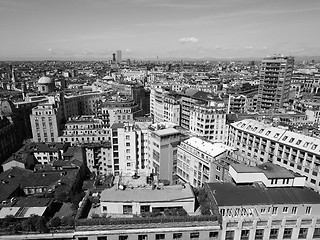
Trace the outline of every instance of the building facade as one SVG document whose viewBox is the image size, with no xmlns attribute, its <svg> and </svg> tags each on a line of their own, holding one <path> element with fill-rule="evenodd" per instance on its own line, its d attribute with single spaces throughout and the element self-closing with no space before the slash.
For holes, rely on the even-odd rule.
<svg viewBox="0 0 320 240">
<path fill-rule="evenodd" d="M 311 137 L 284 129 L 279 127 L 274 127 L 268 124 L 254 120 L 245 119 L 241 121 L 230 124 L 227 144 L 230 146 L 239 149 L 233 156 L 235 160 L 254 166 L 268 161 L 306 177 L 306 186 L 318 192 L 320 191 L 320 171 L 320 140 L 317 138 Z"/>
<path fill-rule="evenodd" d="M 289 97 L 290 88 L 292 73 L 293 72 L 294 58 L 292 57 L 274 56 L 272 57 L 268 57 L 263 59 L 261 64 L 260 71 L 260 83 L 258 93 L 259 97 L 258 104 L 258 109 L 263 110 L 271 110 L 275 109 L 282 108 L 284 103 Z"/>
<path fill-rule="evenodd" d="M 233 149 L 221 143 L 213 143 L 209 141 L 196 137 L 192 137 L 184 141 L 178 146 L 177 157 L 177 175 L 182 182 L 189 182 L 192 186 L 197 187 L 203 187 L 205 182 L 230 181 L 230 177 L 228 172 L 228 168 L 225 167 L 226 163 L 226 158 L 232 153 Z"/>
<path fill-rule="evenodd" d="M 32 114 L 30 115 L 30 119 L 32 131 L 33 139 L 34 142 L 58 142 L 58 137 L 60 133 L 60 125 L 62 118 L 62 114 L 61 109 L 58 104 L 43 103 L 32 109 Z"/>
</svg>

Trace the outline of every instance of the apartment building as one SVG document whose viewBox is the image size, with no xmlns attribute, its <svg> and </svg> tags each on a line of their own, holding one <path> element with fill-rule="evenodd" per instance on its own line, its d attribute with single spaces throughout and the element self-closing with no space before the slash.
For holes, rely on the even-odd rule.
<svg viewBox="0 0 320 240">
<path fill-rule="evenodd" d="M 203 187 L 205 182 L 230 181 L 230 176 L 229 176 L 226 157 L 232 154 L 233 148 L 219 142 L 214 143 L 197 137 L 192 137 L 182 142 L 178 147 L 177 156 L 177 175 L 182 182 L 189 182 L 192 186 L 197 187 Z"/>
<path fill-rule="evenodd" d="M 222 217 L 222 228 L 221 239 L 233 240 L 234 239 L 244 239 L 248 240 L 259 239 L 318 239 L 320 231 L 320 221 L 319 217 L 320 209 L 320 196 L 309 188 L 303 187 L 305 179 L 303 176 L 295 174 L 288 170 L 270 163 L 266 163 L 256 167 L 252 167 L 240 164 L 230 164 L 230 172 L 233 182 L 225 183 L 205 183 L 205 187 L 211 201 L 218 209 Z"/>
<path fill-rule="evenodd" d="M 222 216 L 222 228 L 221 239 L 230 240 L 248 240 L 259 239 L 263 240 L 276 239 L 318 239 L 320 236 L 320 221 L 319 217 L 320 209 L 320 195 L 307 188 L 292 187 L 272 188 L 266 188 L 258 184 L 254 185 L 237 186 L 231 183 L 205 183 L 205 187 L 209 194 L 212 204 L 216 204 Z"/>
<path fill-rule="evenodd" d="M 154 88 L 151 90 L 150 99 L 150 109 L 151 117 L 153 117 L 154 122 L 172 122 L 179 125 L 180 123 L 180 113 L 181 109 L 179 99 L 181 98 L 178 94 L 164 90 L 163 88 Z"/>
<path fill-rule="evenodd" d="M 109 141 L 111 137 L 110 134 L 110 129 L 103 127 L 103 121 L 100 119 L 92 115 L 88 115 L 86 116 L 81 116 L 69 118 L 66 124 L 62 133 L 58 138 L 58 142 L 68 142 L 73 145 L 77 145 L 85 143 L 98 143 L 102 142 Z"/>
<path fill-rule="evenodd" d="M 130 172 L 135 173 L 138 169 L 138 161 L 139 157 L 137 153 L 137 134 L 135 130 L 134 124 L 126 123 L 115 123 L 111 126 L 112 132 L 111 130 L 112 147 L 114 175 L 118 175 L 122 172 Z"/>
<path fill-rule="evenodd" d="M 284 103 L 289 97 L 290 88 L 292 73 L 293 71 L 294 59 L 295 58 L 291 57 L 277 56 L 267 57 L 263 59 L 260 68 L 260 83 L 258 93 L 259 97 L 258 104 L 258 109 L 263 110 L 271 110 L 275 109 L 282 108 Z"/>
<path fill-rule="evenodd" d="M 81 146 L 84 148 L 85 153 L 87 166 L 90 171 L 95 173 L 98 175 L 104 175 L 113 174 L 112 153 L 111 141 L 107 141 L 105 142 L 86 143 Z"/>
<path fill-rule="evenodd" d="M 317 138 L 311 137 L 298 133 L 289 131 L 280 127 L 276 127 L 254 120 L 246 119 L 241 121 L 230 124 L 227 144 L 230 146 L 238 149 L 238 151 L 233 154 L 235 160 L 254 166 L 269 161 L 301 175 L 306 178 L 306 186 L 318 192 L 320 191 L 320 140 Z"/>
<path fill-rule="evenodd" d="M 190 108 L 189 117 L 190 115 L 189 122 L 189 131 L 194 134 L 199 136 L 204 137 L 209 140 L 215 141 L 219 141 L 224 143 L 226 139 L 226 133 L 227 129 L 226 124 L 226 108 L 224 102 L 220 101 L 214 101 L 216 102 L 211 102 L 210 106 L 197 104 Z"/>
<path fill-rule="evenodd" d="M 62 114 L 60 106 L 58 104 L 44 103 L 40 103 L 37 107 L 33 108 L 30 117 L 33 139 L 34 142 L 58 142 L 58 137 L 60 133 L 60 125 L 62 118 Z"/>
<path fill-rule="evenodd" d="M 107 128 L 111 126 L 115 123 L 119 123 L 134 122 L 134 119 L 142 114 L 142 111 L 133 99 L 129 99 L 126 97 L 114 96 L 113 98 L 105 100 L 101 103 L 100 103 L 98 111 L 98 117 L 103 120 L 103 126 Z"/>
<path fill-rule="evenodd" d="M 248 109 L 248 100 L 246 96 L 244 95 L 229 95 L 228 106 L 227 113 L 246 113 Z"/>
<path fill-rule="evenodd" d="M 101 100 L 101 92 L 95 91 L 97 92 L 90 92 L 86 91 L 82 92 L 76 92 L 66 93 L 63 95 L 62 102 L 65 120 L 71 117 L 75 117 L 81 115 L 94 115 L 97 113 L 97 109 L 99 100 Z"/>
<path fill-rule="evenodd" d="M 180 142 L 180 138 L 181 134 L 180 131 L 172 127 L 165 125 L 165 122 L 160 124 L 155 124 L 150 126 L 149 139 L 149 159 L 152 171 L 160 179 L 164 179 L 168 180 L 172 183 L 175 173 L 176 175 L 177 157 L 177 149 Z"/>
</svg>

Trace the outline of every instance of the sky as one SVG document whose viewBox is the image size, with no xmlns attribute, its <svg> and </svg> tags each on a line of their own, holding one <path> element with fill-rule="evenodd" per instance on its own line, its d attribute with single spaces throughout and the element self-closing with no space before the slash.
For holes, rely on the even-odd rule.
<svg viewBox="0 0 320 240">
<path fill-rule="evenodd" d="M 243 58 L 252 57 L 261 58 L 268 55 L 279 54 L 297 56 L 320 56 L 320 0 L 0 0 L 0 60 L 41 60 L 50 59 L 73 60 L 97 60 L 110 59 L 116 50 L 122 50 L 123 59 L 136 59 L 197 58 Z"/>
</svg>

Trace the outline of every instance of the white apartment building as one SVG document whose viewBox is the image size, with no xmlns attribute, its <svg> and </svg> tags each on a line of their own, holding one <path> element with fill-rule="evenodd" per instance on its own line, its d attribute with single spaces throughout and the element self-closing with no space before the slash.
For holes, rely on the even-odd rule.
<svg viewBox="0 0 320 240">
<path fill-rule="evenodd" d="M 142 123 L 138 125 L 131 123 L 116 123 L 111 126 L 112 159 L 112 170 L 115 175 L 118 175 L 122 173 L 130 173 L 133 175 L 134 173 L 143 172 L 149 173 L 151 169 L 148 156 L 148 135 L 149 131 Z M 146 126 L 150 124 L 145 123 Z"/>
<path fill-rule="evenodd" d="M 148 144 L 149 143 L 148 149 L 149 151 L 149 160 L 151 167 L 153 173 L 160 179 L 164 179 L 168 180 L 172 183 L 175 173 L 176 175 L 177 157 L 177 149 L 180 142 L 180 131 L 170 126 L 169 123 L 167 127 L 164 122 L 160 124 L 155 124 L 150 127 Z"/>
<path fill-rule="evenodd" d="M 59 142 L 69 142 L 73 145 L 77 145 L 85 143 L 92 143 L 96 142 L 97 143 L 104 142 L 110 140 L 110 129 L 103 127 L 103 122 L 99 119 L 92 115 L 82 116 L 70 118 L 65 125 L 65 129 L 63 130 L 61 135 L 58 139 Z"/>
<path fill-rule="evenodd" d="M 189 116 L 190 114 L 189 127 L 189 131 L 194 134 L 199 136 L 204 137 L 209 140 L 218 141 L 224 143 L 226 139 L 226 133 L 227 129 L 226 124 L 226 110 L 225 106 L 223 102 L 212 102 L 212 106 L 199 105 L 195 105 L 190 108 Z"/>
<path fill-rule="evenodd" d="M 269 161 L 301 175 L 306 178 L 306 186 L 311 188 L 315 191 L 320 192 L 320 139 L 293 132 L 261 122 L 254 120 L 246 119 L 241 121 L 230 124 L 227 144 L 230 146 L 238 149 L 238 151 L 234 153 L 234 157 L 237 161 L 245 163 L 249 165 L 257 165 Z"/>
<path fill-rule="evenodd" d="M 95 91 L 97 92 L 90 92 L 86 92 L 74 93 L 64 94 L 63 99 L 63 105 L 64 117 L 67 119 L 71 117 L 75 117 L 81 115 L 93 115 L 97 113 L 97 109 L 98 103 L 101 98 L 101 92 Z"/>
<path fill-rule="evenodd" d="M 152 90 L 151 88 L 150 101 L 150 113 L 154 120 L 154 122 L 171 122 L 179 125 L 180 123 L 180 109 L 179 96 L 176 94 L 167 92 L 162 88 L 153 88 Z"/>
<path fill-rule="evenodd" d="M 228 115 L 230 113 L 246 113 L 248 109 L 248 100 L 246 96 L 244 95 L 236 95 L 238 96 L 233 95 L 229 95 L 229 97 L 227 111 Z"/>
<path fill-rule="evenodd" d="M 202 187 L 205 182 L 223 181 L 228 178 L 229 172 L 225 169 L 224 164 L 227 156 L 233 152 L 233 148 L 219 142 L 214 143 L 197 137 L 192 137 L 182 142 L 178 147 L 177 158 L 177 176 L 184 182 L 189 182 L 192 186 L 197 187 Z"/>
<path fill-rule="evenodd" d="M 33 139 L 34 142 L 57 142 L 60 131 L 60 122 L 62 118 L 61 108 L 55 104 L 45 103 L 41 103 L 36 107 L 32 109 L 32 113 L 30 115 L 30 119 L 32 131 Z"/>
<path fill-rule="evenodd" d="M 111 142 L 107 141 L 109 142 L 99 143 L 87 143 L 83 145 L 85 153 L 87 165 L 88 169 L 92 172 L 94 172 L 98 175 L 104 175 L 113 174 L 112 153 Z"/>
<path fill-rule="evenodd" d="M 115 123 L 129 123 L 127 122 L 133 123 L 135 117 L 139 116 L 142 111 L 133 99 L 121 98 L 120 97 L 113 99 L 109 99 L 101 103 L 99 107 L 98 114 L 99 118 L 103 120 L 103 126 L 105 127 L 109 127 L 113 125 Z"/>
</svg>

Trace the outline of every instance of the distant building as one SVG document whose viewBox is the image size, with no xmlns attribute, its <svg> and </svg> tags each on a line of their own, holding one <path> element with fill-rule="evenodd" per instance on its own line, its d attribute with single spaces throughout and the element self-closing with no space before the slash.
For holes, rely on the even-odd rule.
<svg viewBox="0 0 320 240">
<path fill-rule="evenodd" d="M 60 107 L 57 104 L 43 103 L 32 109 L 32 113 L 30 116 L 30 120 L 32 129 L 33 139 L 34 142 L 58 142 L 58 137 L 60 133 L 60 126 L 62 118 L 62 112 Z"/>
<path fill-rule="evenodd" d="M 150 101 L 150 113 L 152 118 L 153 116 L 153 121 L 156 122 L 171 122 L 180 125 L 181 106 L 179 101 L 180 97 L 178 94 L 165 91 L 164 89 L 157 89 L 153 88 L 152 90 L 151 88 Z"/>
<path fill-rule="evenodd" d="M 260 83 L 258 92 L 259 98 L 258 105 L 258 109 L 263 110 L 273 110 L 278 109 L 283 107 L 284 102 L 288 100 L 289 96 L 292 75 L 294 62 L 294 57 L 272 56 L 274 57 L 267 57 L 263 59 L 260 69 Z"/>
<path fill-rule="evenodd" d="M 87 143 L 98 143 L 105 142 L 110 140 L 110 129 L 104 127 L 104 121 L 92 115 L 88 115 L 86 116 L 81 116 L 69 118 L 65 124 L 61 134 L 58 138 L 58 142 L 68 142 L 73 145 L 77 145 Z"/>
<path fill-rule="evenodd" d="M 121 50 L 117 50 L 116 53 L 116 59 L 117 63 L 121 63 L 122 61 L 122 51 Z"/>
<path fill-rule="evenodd" d="M 41 77 L 38 81 L 38 92 L 42 94 L 47 94 L 54 91 L 55 89 L 55 85 L 54 81 L 50 78 L 46 76 Z"/>
</svg>

